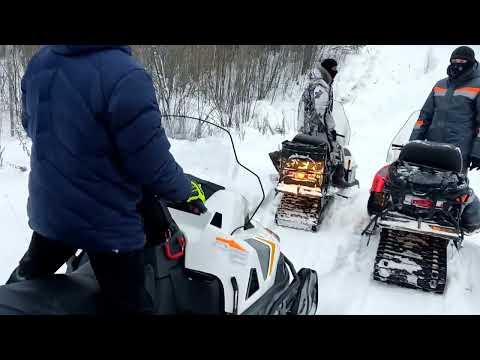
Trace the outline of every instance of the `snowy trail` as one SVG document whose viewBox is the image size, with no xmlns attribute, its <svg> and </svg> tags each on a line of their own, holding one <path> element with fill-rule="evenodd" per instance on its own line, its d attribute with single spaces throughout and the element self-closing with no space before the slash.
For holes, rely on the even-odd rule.
<svg viewBox="0 0 480 360">
<path fill-rule="evenodd" d="M 276 226 L 273 220 L 276 207 L 275 201 L 263 207 L 258 219 L 278 233 L 282 240 L 283 250 L 297 267 L 313 267 L 319 274 L 319 301 L 318 314 L 480 314 L 480 243 L 480 237 L 476 236 L 466 239 L 460 254 L 451 246 L 448 251 L 449 256 L 447 286 L 444 295 L 431 294 L 380 283 L 372 279 L 373 264 L 379 240 L 377 236 L 373 236 L 368 247 L 366 238 L 361 238 L 360 233 L 368 218 L 366 211 L 369 187 L 376 171 L 386 163 L 385 158 L 391 140 L 412 112 L 422 107 L 428 93 L 437 80 L 444 77 L 446 65 L 454 46 L 431 47 L 427 46 L 378 46 L 365 48 L 361 55 L 351 57 L 340 73 L 336 86 L 337 98 L 345 100 L 345 110 L 352 126 L 352 139 L 350 147 L 359 165 L 357 176 L 362 188 L 355 192 L 350 200 L 337 198 L 318 233 L 310 233 Z M 472 187 L 480 192 L 480 176 L 474 172 L 470 176 Z M 263 180 L 268 182 L 269 178 L 263 169 Z"/>
<path fill-rule="evenodd" d="M 341 69 L 335 85 L 336 98 L 342 100 L 352 128 L 351 150 L 358 164 L 357 176 L 361 185 L 360 189 L 350 189 L 351 199 L 336 198 L 318 233 L 313 233 L 279 227 L 274 224 L 274 215 L 278 198 L 267 201 L 255 218 L 280 235 L 282 250 L 292 261 L 296 268 L 311 267 L 317 271 L 319 279 L 319 301 L 317 314 L 480 314 L 480 236 L 467 238 L 459 256 L 455 249 L 449 248 L 449 254 L 447 286 L 444 295 L 430 294 L 415 290 L 401 288 L 376 282 L 372 278 L 373 264 L 378 243 L 378 236 L 373 236 L 368 247 L 367 240 L 359 235 L 368 218 L 366 208 L 369 187 L 376 171 L 385 164 L 386 153 L 393 136 L 414 110 L 421 108 L 429 91 L 437 80 L 444 77 L 446 65 L 454 46 L 367 46 L 360 54 L 350 57 Z M 253 208 L 261 198 L 259 188 L 255 178 L 236 165 L 226 137 L 204 138 L 196 142 L 172 140 L 172 152 L 186 172 L 218 183 L 245 195 Z M 26 213 L 28 174 L 9 168 L 0 169 L 0 223 L 4 229 L 0 249 L 0 284 L 5 281 L 27 247 L 30 235 Z M 264 101 L 257 105 L 256 121 L 268 120 L 273 128 L 284 119 L 288 133 L 284 135 L 265 135 L 246 127 L 243 142 L 234 134 L 239 160 L 261 176 L 266 194 L 271 194 L 274 186 L 270 176 L 276 172 L 267 154 L 277 149 L 283 140 L 291 138 L 298 105 L 299 93 L 292 93 L 290 98 L 270 104 Z M 16 141 L 1 139 L 6 146 L 5 159 L 21 165 L 28 165 L 28 160 Z M 480 194 L 480 173 L 471 173 L 471 185 Z M 480 47 L 474 47 L 479 54 Z"/>
<path fill-rule="evenodd" d="M 350 59 L 337 82 L 337 93 L 347 92 L 345 108 L 353 130 L 350 148 L 359 164 L 358 175 L 361 185 L 360 191 L 350 203 L 341 205 L 338 200 L 329 213 L 335 216 L 326 220 L 318 234 L 297 235 L 295 230 L 271 227 L 281 234 L 286 246 L 285 252 L 299 266 L 310 266 L 317 270 L 319 277 L 319 314 L 480 314 L 480 278 L 477 274 L 480 266 L 480 236 L 467 238 L 459 256 L 454 249 L 449 248 L 449 257 L 447 287 L 444 295 L 429 294 L 415 290 L 401 288 L 376 282 L 372 278 L 373 265 L 379 236 L 372 237 L 370 244 L 366 246 L 367 239 L 359 237 L 360 229 L 355 227 L 366 218 L 366 207 L 369 187 L 376 171 L 385 164 L 386 153 L 390 142 L 397 131 L 406 120 L 411 112 L 420 108 L 434 83 L 444 75 L 449 56 L 454 47 L 390 46 L 368 47 L 362 54 Z M 470 175 L 472 186 L 479 191 L 480 178 L 476 172 Z M 293 239 L 301 237 L 303 248 L 295 245 Z M 425 63 L 430 60 L 430 69 L 426 72 Z"/>
</svg>

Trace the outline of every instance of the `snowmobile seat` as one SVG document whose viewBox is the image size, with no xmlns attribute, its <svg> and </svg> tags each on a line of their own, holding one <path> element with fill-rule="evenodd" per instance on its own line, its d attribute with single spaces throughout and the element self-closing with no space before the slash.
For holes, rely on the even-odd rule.
<svg viewBox="0 0 480 360">
<path fill-rule="evenodd" d="M 451 144 L 430 142 L 428 141 L 411 141 L 404 146 L 399 156 L 399 160 L 414 164 L 426 166 L 459 173 L 462 171 L 463 163 L 461 152 L 459 148 Z"/>
<path fill-rule="evenodd" d="M 79 268 L 65 274 L 56 274 L 41 279 L 27 280 L 0 286 L 0 315 L 98 315 L 104 313 L 99 286 L 89 261 L 88 254 L 83 254 L 84 260 Z M 146 290 L 154 300 L 154 310 L 156 314 L 172 315 L 179 313 L 213 314 L 218 315 L 224 313 L 224 294 L 220 280 L 212 275 L 194 272 L 184 268 L 183 260 L 167 260 L 162 246 L 145 247 L 145 254 Z"/>
<path fill-rule="evenodd" d="M 75 273 L 69 274 L 57 274 L 41 279 L 22 281 L 6 285 L 0 287 L 0 314 L 5 315 L 27 314 L 28 315 L 67 315 L 71 314 L 80 315 L 96 314 L 99 288 L 92 269 L 89 263 L 85 263 Z"/>
<path fill-rule="evenodd" d="M 326 136 L 326 134 L 322 133 L 318 136 L 314 136 L 303 134 L 297 134 L 292 141 L 293 142 L 300 143 L 317 146 L 318 145 L 328 144 L 328 140 Z"/>
</svg>

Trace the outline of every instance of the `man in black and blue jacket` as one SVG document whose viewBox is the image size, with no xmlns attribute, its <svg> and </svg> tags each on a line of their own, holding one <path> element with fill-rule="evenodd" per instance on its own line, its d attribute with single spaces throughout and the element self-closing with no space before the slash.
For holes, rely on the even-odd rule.
<svg viewBox="0 0 480 360">
<path fill-rule="evenodd" d="M 466 46 L 460 46 L 452 52 L 447 72 L 448 77 L 437 82 L 430 93 L 422 109 L 409 140 L 426 140 L 434 142 L 447 143 L 458 146 L 462 152 L 463 162 L 463 170 L 466 174 L 469 170 L 480 169 L 480 69 L 473 50 Z M 480 228 L 480 203 L 476 195 L 470 198 L 462 217 L 462 226 L 468 231 L 473 231 Z"/>
</svg>

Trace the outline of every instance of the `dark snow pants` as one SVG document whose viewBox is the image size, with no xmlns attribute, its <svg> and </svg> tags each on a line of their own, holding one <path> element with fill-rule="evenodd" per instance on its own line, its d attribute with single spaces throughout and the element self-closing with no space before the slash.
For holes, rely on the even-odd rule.
<svg viewBox="0 0 480 360">
<path fill-rule="evenodd" d="M 462 214 L 461 222 L 461 226 L 466 230 L 471 232 L 476 230 L 480 228 L 480 202 L 477 195 L 473 193 L 473 197 L 470 198 L 465 209 Z M 468 162 L 464 162 L 463 171 L 468 176 Z"/>
<path fill-rule="evenodd" d="M 473 198 L 470 201 L 465 208 L 462 214 L 461 222 L 461 226 L 465 229 L 470 232 L 474 231 L 480 228 L 480 202 L 477 196 L 474 194 Z"/>
<path fill-rule="evenodd" d="M 100 287 L 102 303 L 100 304 L 104 312 L 115 314 L 140 313 L 148 314 L 152 312 L 153 304 L 146 291 L 145 286 L 144 251 L 142 249 L 126 253 L 88 253 L 89 259 Z M 44 277 L 53 274 L 72 256 L 76 253 L 77 249 L 65 245 L 58 241 L 54 241 L 34 232 L 28 249 L 17 268 L 11 276 L 7 283 Z"/>
</svg>

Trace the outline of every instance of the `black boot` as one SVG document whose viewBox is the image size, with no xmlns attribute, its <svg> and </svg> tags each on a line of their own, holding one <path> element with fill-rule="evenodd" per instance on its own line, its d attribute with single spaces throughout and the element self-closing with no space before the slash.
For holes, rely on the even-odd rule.
<svg viewBox="0 0 480 360">
<path fill-rule="evenodd" d="M 344 166 L 340 164 L 340 165 L 337 166 L 335 171 L 332 177 L 332 181 L 333 185 L 334 186 L 341 189 L 349 188 L 356 185 L 358 186 L 359 184 L 358 180 L 355 179 L 354 181 L 350 183 L 345 180 L 345 170 Z"/>
<path fill-rule="evenodd" d="M 12 283 L 24 280 L 34 279 L 44 277 L 53 274 L 70 258 L 75 254 L 76 250 L 67 245 L 62 244 L 61 242 L 52 240 L 44 237 L 36 232 L 33 232 L 31 241 L 28 249 L 20 261 L 18 266 L 11 275 L 7 283 Z"/>
<path fill-rule="evenodd" d="M 6 283 L 7 284 L 15 283 L 18 282 L 23 281 L 28 279 L 21 273 L 20 268 L 21 267 L 17 267 L 12 273 Z"/>
<path fill-rule="evenodd" d="M 474 197 L 472 201 L 466 206 L 462 214 L 460 224 L 462 228 L 465 232 L 470 233 L 478 232 L 480 229 L 480 202 L 477 196 L 473 195 Z"/>
<path fill-rule="evenodd" d="M 371 192 L 368 200 L 367 207 L 367 211 L 369 216 L 376 215 L 380 214 L 386 207 L 385 200 L 385 194 L 382 192 Z"/>
</svg>

